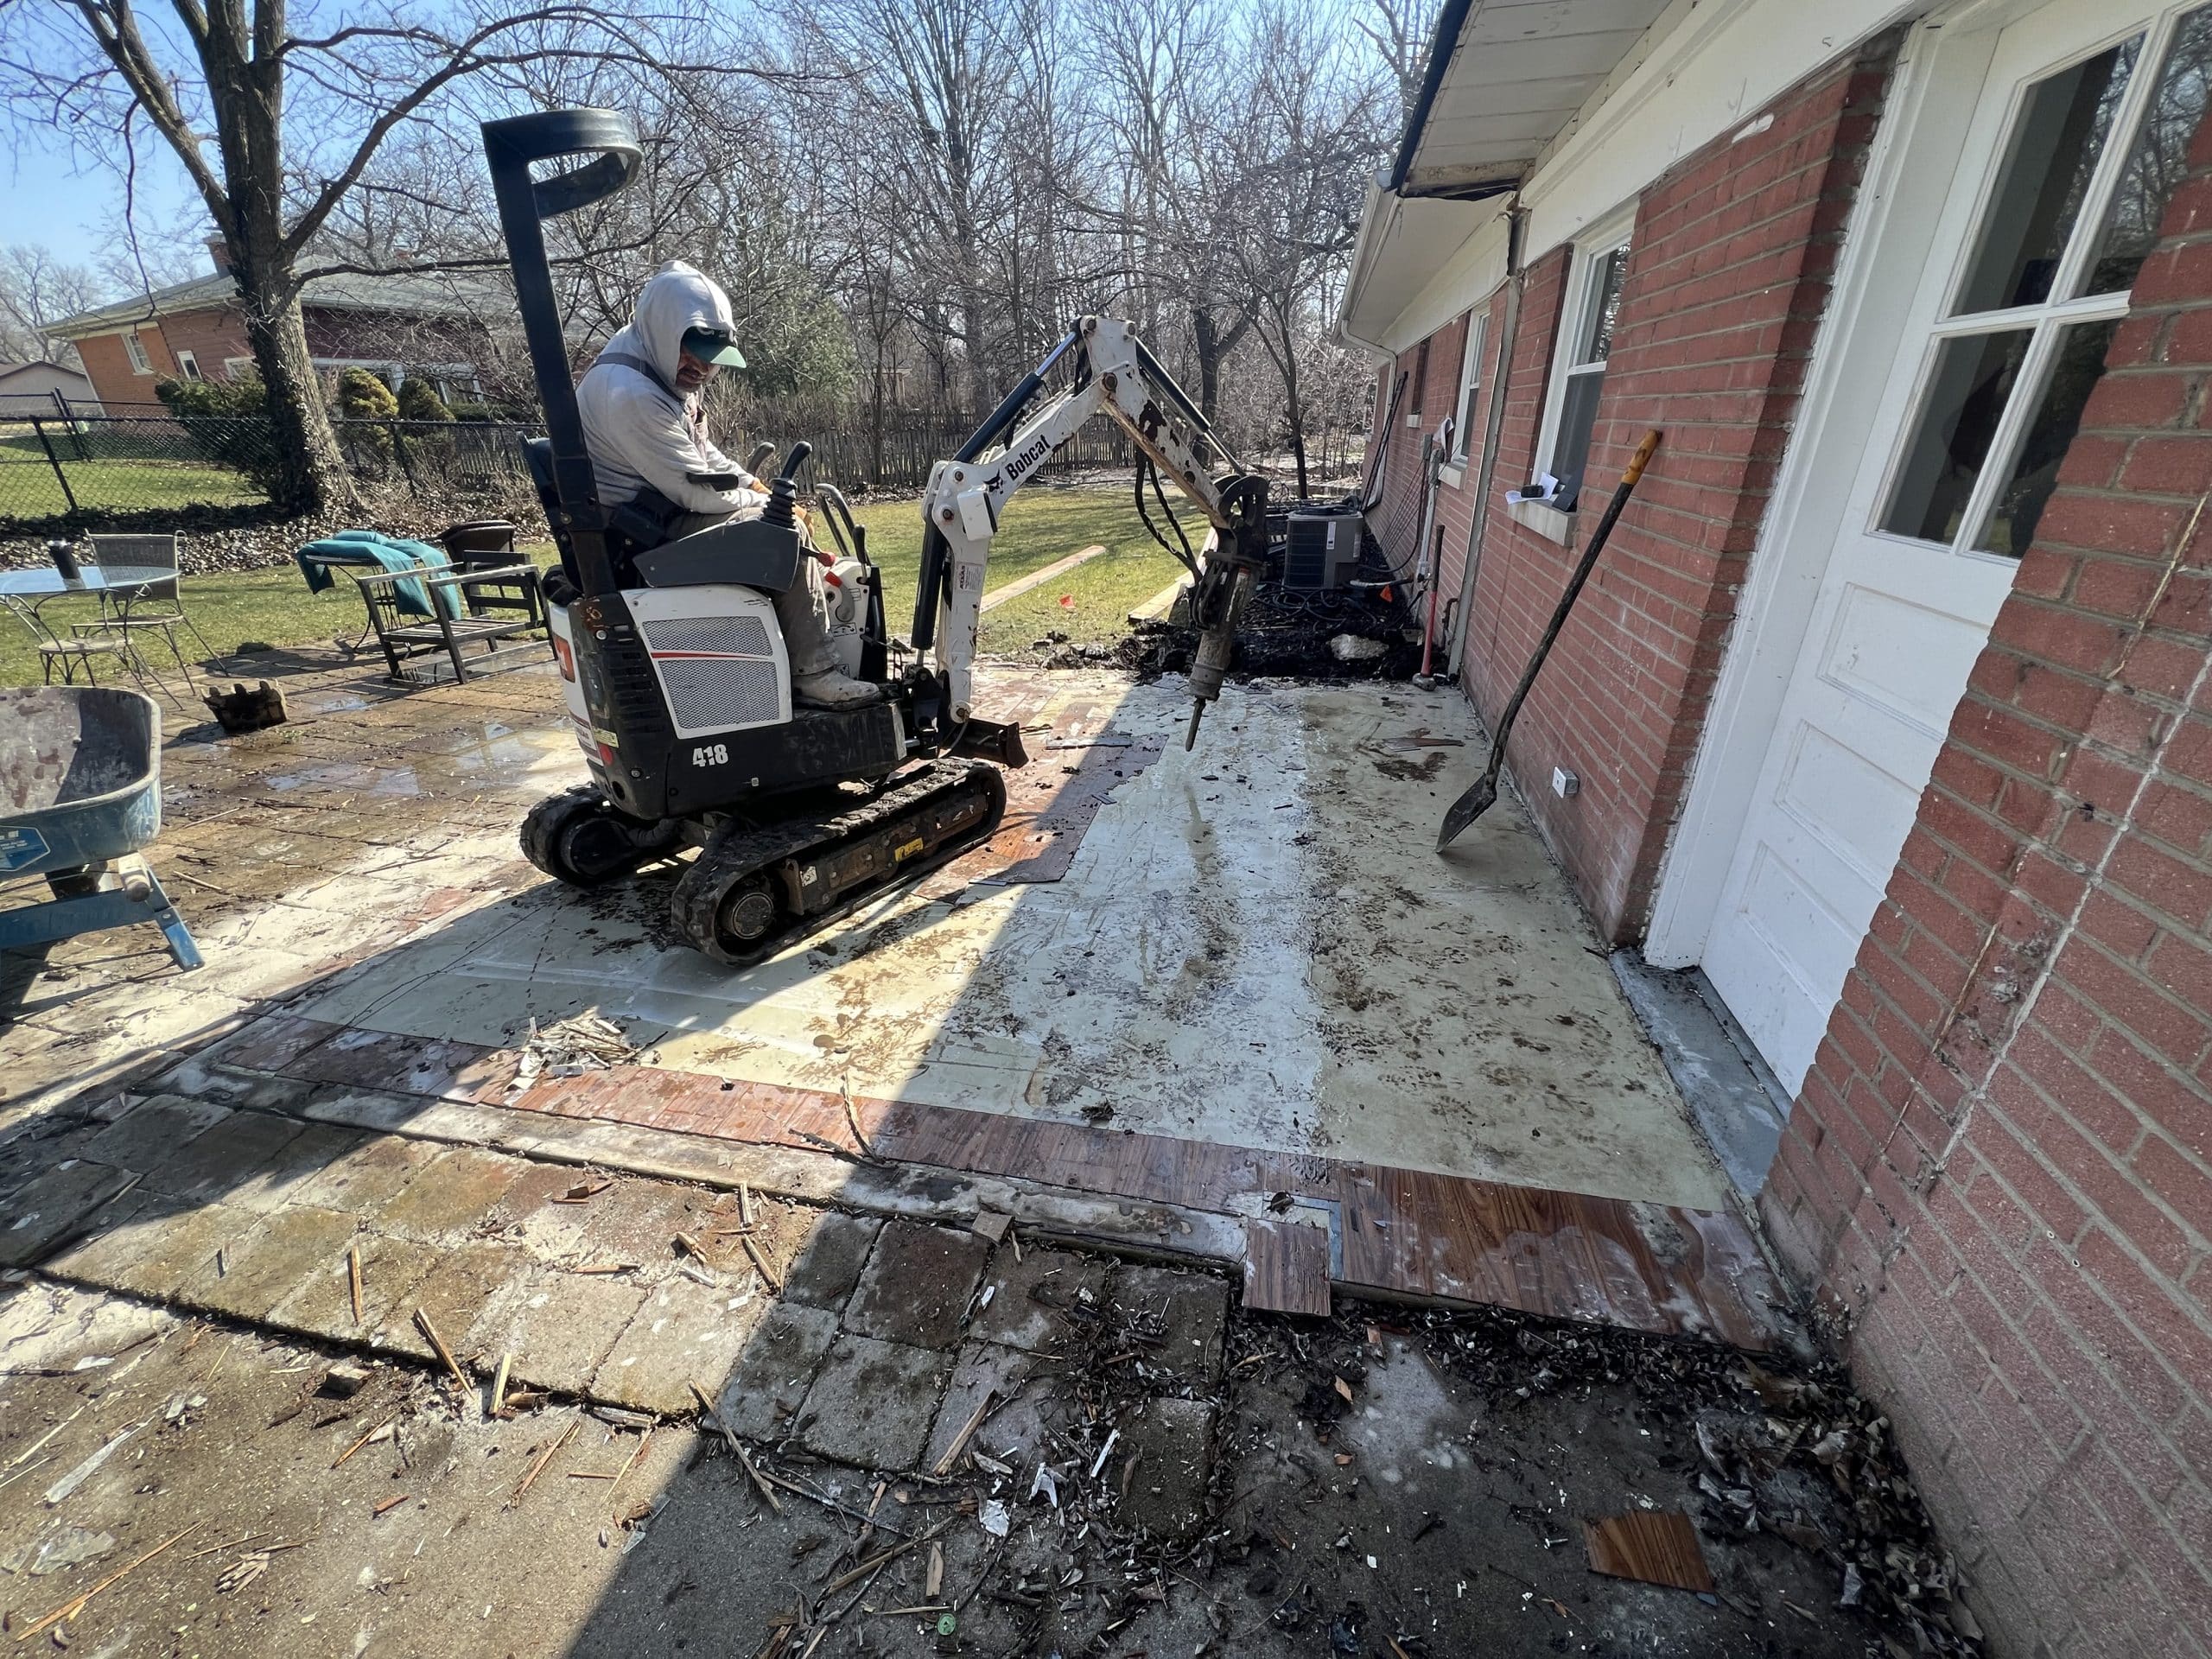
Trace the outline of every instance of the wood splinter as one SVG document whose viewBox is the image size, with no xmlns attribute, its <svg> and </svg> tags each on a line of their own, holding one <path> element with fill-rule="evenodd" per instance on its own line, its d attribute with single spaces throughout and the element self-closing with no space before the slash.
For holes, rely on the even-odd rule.
<svg viewBox="0 0 2212 1659">
<path fill-rule="evenodd" d="M 435 1328 L 426 1310 L 417 1308 L 413 1316 L 413 1322 L 452 1376 L 464 1401 L 473 1390 L 467 1378 Z"/>
<path fill-rule="evenodd" d="M 749 1457 L 732 1431 L 720 1419 L 709 1396 L 695 1380 L 687 1384 L 701 1407 L 703 1423 L 720 1432 L 772 1512 L 779 1516 L 783 1514 L 783 1507 L 768 1482 Z"/>
</svg>

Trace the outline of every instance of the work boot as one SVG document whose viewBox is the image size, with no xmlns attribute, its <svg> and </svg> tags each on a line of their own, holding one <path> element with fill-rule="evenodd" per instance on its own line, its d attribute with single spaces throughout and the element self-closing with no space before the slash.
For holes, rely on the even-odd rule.
<svg viewBox="0 0 2212 1659">
<path fill-rule="evenodd" d="M 859 708 L 880 701 L 883 690 L 874 683 L 854 680 L 835 668 L 808 675 L 794 675 L 792 685 L 795 701 L 807 706 L 836 709 Z"/>
</svg>

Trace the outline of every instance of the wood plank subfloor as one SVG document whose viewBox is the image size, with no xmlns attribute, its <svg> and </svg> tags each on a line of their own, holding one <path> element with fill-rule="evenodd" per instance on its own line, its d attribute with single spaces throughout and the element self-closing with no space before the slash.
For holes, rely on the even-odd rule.
<svg viewBox="0 0 2212 1659">
<path fill-rule="evenodd" d="M 1332 1312 L 1328 1234 L 1325 1228 L 1294 1221 L 1256 1218 L 1245 1222 L 1244 1303 L 1253 1308 L 1324 1319 Z"/>
<path fill-rule="evenodd" d="M 1310 1236 L 1321 1241 L 1326 1289 L 1326 1234 L 1301 1224 L 1262 1222 L 1262 1212 L 1280 1195 L 1335 1206 L 1342 1218 L 1342 1258 L 1335 1281 L 1351 1288 L 1704 1338 L 1758 1351 L 1773 1344 L 1783 1298 L 1747 1225 L 1735 1213 L 1641 1203 L 1426 1172 L 897 1100 L 840 1095 L 630 1065 L 536 1083 L 505 1100 L 519 1054 L 467 1043 L 398 1038 L 289 1015 L 270 1014 L 212 1047 L 202 1059 L 226 1068 L 653 1128 L 739 1141 L 861 1154 L 852 1128 L 857 1119 L 869 1154 L 882 1159 L 1219 1213 L 1243 1220 L 1260 1265 L 1260 1305 L 1306 1312 L 1318 1298 L 1299 1287 Z"/>
</svg>

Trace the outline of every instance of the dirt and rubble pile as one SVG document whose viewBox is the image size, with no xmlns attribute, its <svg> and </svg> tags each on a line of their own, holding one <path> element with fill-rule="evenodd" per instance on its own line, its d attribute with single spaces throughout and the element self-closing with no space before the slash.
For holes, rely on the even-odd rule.
<svg viewBox="0 0 2212 1659">
<path fill-rule="evenodd" d="M 1420 637 L 1396 589 L 1306 593 L 1292 591 L 1272 579 L 1257 586 L 1239 623 L 1233 673 L 1244 677 L 1275 677 L 1332 680 L 1408 680 L 1420 669 Z M 1144 679 L 1187 671 L 1198 639 L 1195 631 L 1162 620 L 1143 620 L 1099 656 Z M 1340 640 L 1360 642 L 1349 647 L 1336 645 Z"/>
</svg>

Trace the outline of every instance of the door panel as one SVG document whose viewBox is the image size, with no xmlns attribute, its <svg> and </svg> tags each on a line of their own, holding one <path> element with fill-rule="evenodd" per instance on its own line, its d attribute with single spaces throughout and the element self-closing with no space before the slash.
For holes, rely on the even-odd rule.
<svg viewBox="0 0 2212 1659">
<path fill-rule="evenodd" d="M 1929 121 L 1940 139 L 1904 137 L 1905 167 L 1948 181 L 1941 208 L 1915 223 L 1892 217 L 1873 257 L 1923 271 L 1913 303 L 1860 321 L 1834 349 L 1873 354 L 1891 365 L 1881 391 L 1860 405 L 1861 419 L 1826 429 L 1812 464 L 1851 480 L 1843 512 L 1818 524 L 1800 518 L 1788 544 L 1769 551 L 1820 584 L 1704 950 L 1705 970 L 1787 1088 L 1798 1088 L 1888 881 L 1966 682 L 2011 584 L 2019 539 L 2031 531 L 2101 360 L 2101 340 L 2127 304 L 2105 249 L 2122 240 L 2139 264 L 2146 186 L 2177 132 L 2195 130 L 2212 67 L 2212 7 L 2054 0 L 1968 49 L 1939 47 L 1927 101 L 1974 112 L 1964 130 Z"/>
</svg>

